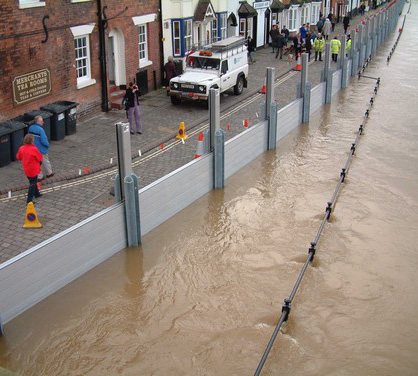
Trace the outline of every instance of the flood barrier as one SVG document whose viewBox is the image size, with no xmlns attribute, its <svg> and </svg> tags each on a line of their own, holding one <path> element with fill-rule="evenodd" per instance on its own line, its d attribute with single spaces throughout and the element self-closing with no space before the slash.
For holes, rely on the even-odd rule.
<svg viewBox="0 0 418 376">
<path fill-rule="evenodd" d="M 6 323 L 21 313 L 127 246 L 124 203 L 119 203 L 79 223 L 0 265 L 0 323 Z M 141 234 L 144 235 L 214 188 L 214 163 L 213 152 L 194 160 L 143 188 L 139 191 Z M 326 81 L 309 90 L 309 95 L 299 98 L 277 111 L 277 124 L 276 140 L 277 142 L 302 123 L 304 105 L 312 115 L 327 102 L 327 84 L 329 94 L 334 94 L 341 89 L 342 70 L 333 71 L 329 70 Z M 268 146 L 269 121 L 263 120 L 225 143 L 225 178 L 229 177 L 266 151 Z M 380 24 L 381 32 L 394 28 L 398 17 L 393 6 Z M 342 64 L 343 69 L 347 69 L 347 78 L 350 64 Z M 363 45 L 360 40 L 356 55 Z M 405 0 L 398 2 L 403 5 Z"/>
</svg>

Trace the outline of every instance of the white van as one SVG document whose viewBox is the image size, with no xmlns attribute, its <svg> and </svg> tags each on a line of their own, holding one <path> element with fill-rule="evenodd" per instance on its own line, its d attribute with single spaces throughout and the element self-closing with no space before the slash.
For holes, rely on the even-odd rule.
<svg viewBox="0 0 418 376">
<path fill-rule="evenodd" d="M 229 89 L 233 88 L 235 95 L 239 95 L 243 92 L 243 88 L 247 87 L 248 67 L 247 47 L 245 45 L 245 39 L 241 37 L 230 37 L 214 43 L 205 49 L 194 52 L 189 55 L 186 60 L 186 67 L 184 73 L 170 80 L 170 89 L 169 94 L 174 105 L 181 103 L 181 99 L 200 100 L 207 100 L 209 95 L 209 89 L 212 88 L 220 89 L 220 92 L 224 92 Z"/>
</svg>

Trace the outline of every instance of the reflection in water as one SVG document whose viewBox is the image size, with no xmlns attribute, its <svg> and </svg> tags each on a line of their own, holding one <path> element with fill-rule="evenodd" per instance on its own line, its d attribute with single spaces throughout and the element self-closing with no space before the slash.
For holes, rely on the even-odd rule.
<svg viewBox="0 0 418 376">
<path fill-rule="evenodd" d="M 373 87 L 373 82 L 355 80 L 355 84 L 336 96 L 332 106 L 325 108 L 279 143 L 276 151 L 267 153 L 228 180 L 226 189 L 213 191 L 143 238 L 143 247 L 123 251 L 6 325 L 6 336 L 0 339 L 0 366 L 29 375 L 252 375 L 280 316 L 283 299 L 288 296 L 307 256 L 309 242 L 313 240 L 326 205 L 333 192 Z M 382 77 L 381 89 L 333 215 L 322 236 L 313 266 L 309 268 L 294 303 L 290 317 L 271 352 L 263 373 L 267 375 L 416 375 L 418 371 L 418 344 L 416 251 L 418 211 L 418 164 L 416 151 L 418 128 L 413 126 L 416 116 L 409 86 L 418 87 L 418 71 L 412 68 L 418 56 L 418 50 L 406 49 L 417 37 L 418 25 L 413 14 L 389 67 L 382 56 L 375 59 L 369 71 Z"/>
</svg>

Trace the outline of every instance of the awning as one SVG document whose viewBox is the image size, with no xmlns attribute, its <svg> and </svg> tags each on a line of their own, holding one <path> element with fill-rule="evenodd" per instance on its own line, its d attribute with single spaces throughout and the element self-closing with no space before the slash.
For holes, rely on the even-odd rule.
<svg viewBox="0 0 418 376">
<path fill-rule="evenodd" d="M 238 10 L 238 15 L 241 17 L 245 17 L 254 16 L 258 15 L 257 11 L 250 5 L 245 1 L 240 3 L 242 4 L 241 5 Z"/>
</svg>

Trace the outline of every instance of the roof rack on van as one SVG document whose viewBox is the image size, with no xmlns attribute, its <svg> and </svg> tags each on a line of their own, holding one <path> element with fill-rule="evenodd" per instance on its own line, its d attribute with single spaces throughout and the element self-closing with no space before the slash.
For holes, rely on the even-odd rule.
<svg viewBox="0 0 418 376">
<path fill-rule="evenodd" d="M 243 37 L 233 36 L 232 36 L 216 42 L 212 43 L 210 50 L 218 52 L 219 51 L 220 52 L 228 50 L 235 48 L 241 47 L 245 44 L 245 40 Z"/>
</svg>

